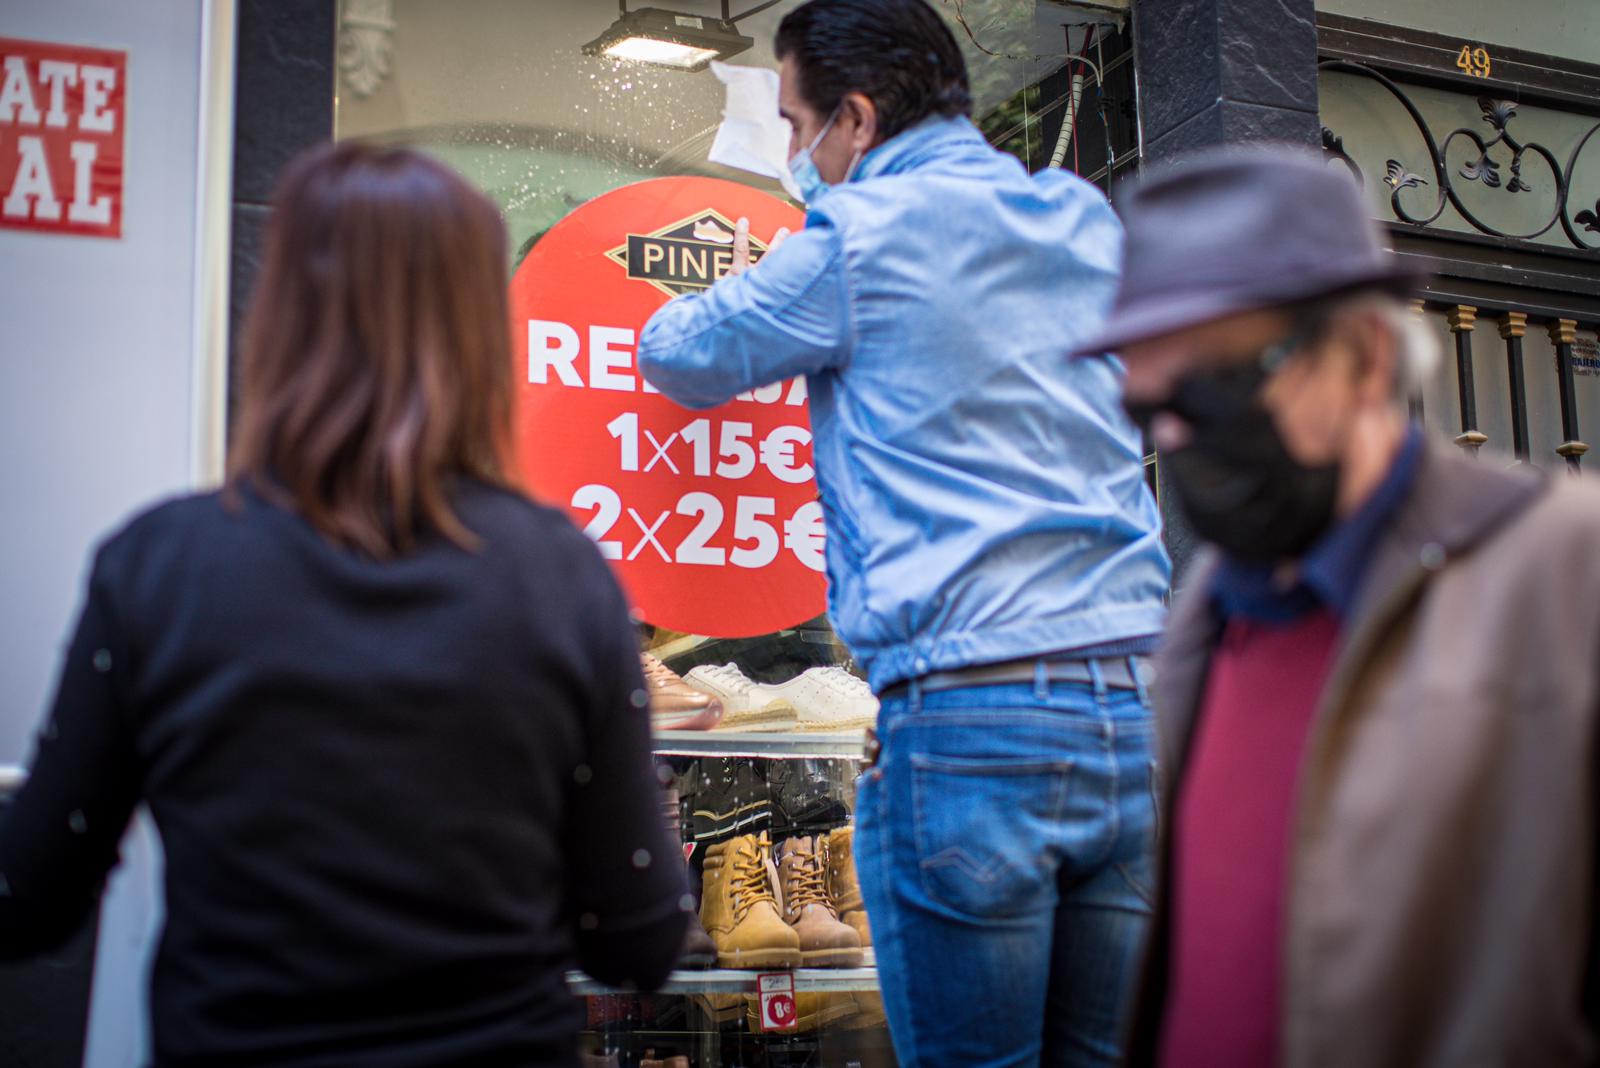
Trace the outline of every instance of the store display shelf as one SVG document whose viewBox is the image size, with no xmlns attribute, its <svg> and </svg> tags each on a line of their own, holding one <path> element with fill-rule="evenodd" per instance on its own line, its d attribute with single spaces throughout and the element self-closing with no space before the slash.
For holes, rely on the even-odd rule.
<svg viewBox="0 0 1600 1068">
<path fill-rule="evenodd" d="M 672 731 L 656 731 L 654 750 L 661 755 L 790 758 L 826 758 L 863 759 L 866 734 L 860 730 L 836 732 L 770 731 Z"/>
<path fill-rule="evenodd" d="M 745 970 L 714 969 L 703 971 L 676 970 L 657 994 L 756 994 L 758 972 Z M 800 969 L 793 972 L 796 992 L 812 992 L 833 993 L 878 991 L 877 968 L 863 967 L 851 969 Z M 569 972 L 567 978 L 569 987 L 575 995 L 584 997 L 637 993 L 605 985 L 579 972 Z"/>
</svg>

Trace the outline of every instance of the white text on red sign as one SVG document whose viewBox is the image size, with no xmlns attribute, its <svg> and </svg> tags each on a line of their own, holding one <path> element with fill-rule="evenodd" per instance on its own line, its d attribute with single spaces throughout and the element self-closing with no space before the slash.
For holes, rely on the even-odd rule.
<svg viewBox="0 0 1600 1068">
<path fill-rule="evenodd" d="M 732 526 L 733 548 L 725 550 L 709 543 L 722 532 L 728 510 L 717 496 L 704 492 L 683 493 L 674 510 L 662 511 L 650 518 L 627 506 L 618 490 L 600 483 L 580 486 L 571 499 L 573 509 L 593 513 L 584 528 L 607 559 L 633 561 L 649 550 L 665 563 L 722 567 L 729 564 L 746 569 L 764 568 L 778 558 L 780 545 L 790 551 L 801 564 L 819 573 L 825 569 L 823 511 L 818 501 L 804 503 L 782 523 L 781 543 L 776 518 L 777 505 L 774 497 L 737 496 Z M 673 514 L 697 520 L 672 548 L 662 541 L 663 529 Z M 627 529 L 621 521 L 625 510 L 631 523 L 632 545 L 612 535 Z"/>
<path fill-rule="evenodd" d="M 638 375 L 635 366 L 636 333 L 632 329 L 603 325 L 590 326 L 586 339 L 571 325 L 559 321 L 532 319 L 527 324 L 528 354 L 528 383 L 536 385 L 547 385 L 553 380 L 567 387 L 655 394 L 660 392 Z M 769 404 L 781 402 L 788 406 L 803 406 L 808 398 L 804 378 L 798 378 L 786 383 L 774 383 L 738 395 L 735 400 Z"/>
<path fill-rule="evenodd" d="M 121 229 L 125 53 L 0 38 L 0 206 L 0 226 L 39 230 L 55 230 L 102 236 L 118 236 Z"/>
</svg>

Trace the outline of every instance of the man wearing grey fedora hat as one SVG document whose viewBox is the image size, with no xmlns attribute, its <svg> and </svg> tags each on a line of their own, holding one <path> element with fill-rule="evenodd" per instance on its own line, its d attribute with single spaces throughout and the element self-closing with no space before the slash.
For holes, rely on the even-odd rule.
<svg viewBox="0 0 1600 1068">
<path fill-rule="evenodd" d="M 1436 341 L 1401 298 L 1420 279 L 1385 249 L 1347 172 L 1294 149 L 1255 148 L 1196 157 L 1149 176 L 1119 199 L 1127 229 L 1124 277 L 1110 318 L 1081 349 L 1123 353 L 1128 410 L 1147 425 L 1182 511 L 1209 547 L 1197 557 L 1174 607 L 1156 679 L 1164 808 L 1161 895 L 1134 1031 L 1133 1062 L 1171 1066 L 1492 1066 L 1592 1064 L 1597 1056 L 1595 918 L 1600 700 L 1600 495 L 1576 483 L 1465 456 L 1408 421 L 1403 399 L 1436 355 Z"/>
</svg>

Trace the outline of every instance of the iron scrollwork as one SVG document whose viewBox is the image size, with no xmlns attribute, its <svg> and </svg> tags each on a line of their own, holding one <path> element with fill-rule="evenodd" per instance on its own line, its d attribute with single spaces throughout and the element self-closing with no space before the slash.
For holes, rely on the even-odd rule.
<svg viewBox="0 0 1600 1068">
<path fill-rule="evenodd" d="M 1579 249 L 1600 253 L 1600 244 L 1589 244 L 1579 230 L 1600 234 L 1600 201 L 1571 215 L 1572 176 L 1582 152 L 1600 129 L 1597 122 L 1577 142 L 1564 167 L 1552 151 L 1540 143 L 1520 141 L 1510 129 L 1519 109 L 1516 102 L 1488 97 L 1477 98 L 1482 120 L 1490 126 L 1493 136 L 1487 139 L 1471 126 L 1454 129 L 1440 143 L 1415 104 L 1395 81 L 1369 66 L 1342 60 L 1321 62 L 1319 69 L 1360 75 L 1378 82 L 1401 104 L 1417 128 L 1425 144 L 1432 173 L 1432 183 L 1425 173 L 1414 173 L 1399 159 L 1387 159 L 1384 183 L 1391 189 L 1390 206 L 1396 218 L 1412 225 L 1429 226 L 1438 220 L 1449 205 L 1469 224 L 1483 234 L 1502 239 L 1531 240 L 1540 237 L 1559 224 L 1571 243 Z M 1453 182 L 1456 177 L 1511 194 L 1535 191 L 1535 186 L 1523 173 L 1524 160 L 1530 155 L 1542 161 L 1553 179 L 1554 202 L 1550 217 L 1538 228 L 1522 233 L 1506 233 L 1483 221 L 1464 203 Z M 1365 177 L 1333 129 L 1322 127 L 1323 152 L 1345 164 L 1360 181 Z M 1408 209 L 1401 201 L 1402 191 L 1432 184 L 1438 192 L 1430 211 L 1419 214 Z M 1450 147 L 1462 138 L 1470 142 L 1477 151 L 1476 158 L 1463 163 L 1453 176 L 1447 162 Z M 1490 153 L 1497 148 L 1511 152 L 1506 167 Z"/>
</svg>

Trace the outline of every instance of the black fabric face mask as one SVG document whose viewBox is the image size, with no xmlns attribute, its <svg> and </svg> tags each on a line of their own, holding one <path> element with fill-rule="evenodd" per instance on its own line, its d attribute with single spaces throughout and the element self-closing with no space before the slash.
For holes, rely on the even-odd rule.
<svg viewBox="0 0 1600 1068">
<path fill-rule="evenodd" d="M 1185 447 L 1162 454 L 1161 460 L 1171 479 L 1180 507 L 1197 534 L 1241 562 L 1271 563 L 1299 557 L 1332 526 L 1340 472 L 1338 463 L 1307 467 L 1289 453 L 1270 414 L 1261 405 L 1256 395 L 1267 374 L 1259 368 L 1247 366 L 1222 371 L 1192 372 L 1178 382 L 1171 398 L 1160 406 L 1130 406 L 1130 413 L 1145 426 L 1157 410 L 1170 412 L 1188 423 L 1192 436 Z"/>
</svg>

